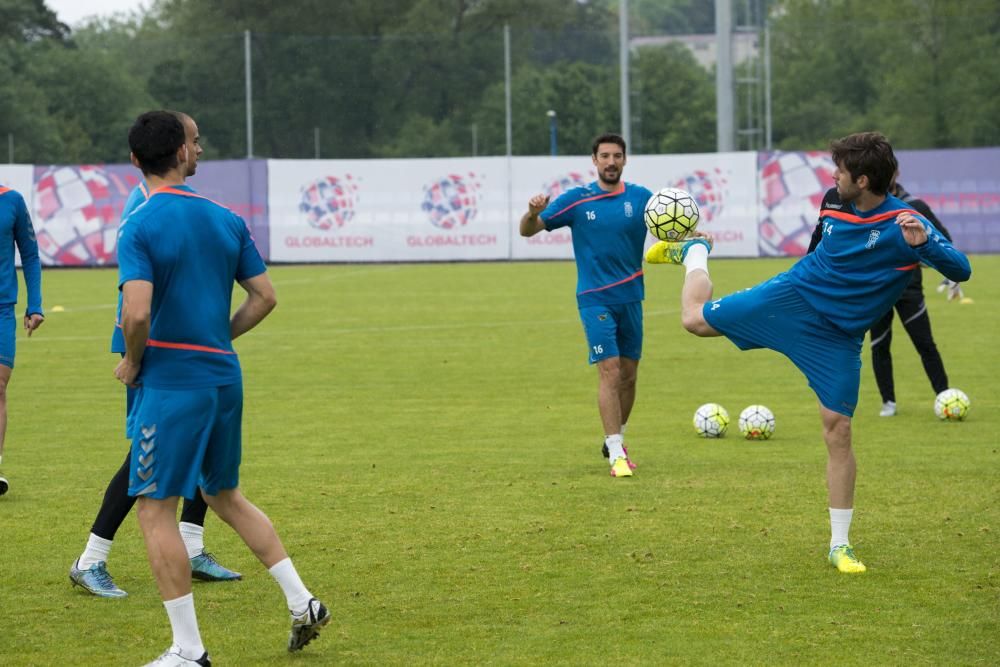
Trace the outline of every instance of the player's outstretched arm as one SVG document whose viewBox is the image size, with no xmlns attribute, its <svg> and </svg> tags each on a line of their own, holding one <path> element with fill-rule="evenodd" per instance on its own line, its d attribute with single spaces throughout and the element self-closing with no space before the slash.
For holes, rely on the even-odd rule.
<svg viewBox="0 0 1000 667">
<path fill-rule="evenodd" d="M 922 261 L 938 271 L 951 280 L 961 282 L 968 280 L 971 275 L 971 266 L 967 257 L 955 248 L 942 236 L 935 233 L 931 235 L 928 229 L 928 224 L 909 213 L 903 213 L 897 217 L 897 223 L 901 228 L 905 240 L 917 253 Z"/>
<path fill-rule="evenodd" d="M 231 338 L 234 339 L 252 329 L 264 319 L 276 306 L 276 297 L 273 285 L 266 273 L 262 273 L 257 276 L 238 282 L 247 293 L 247 297 L 233 315 L 231 319 L 230 328 Z"/>
<path fill-rule="evenodd" d="M 528 211 L 523 215 L 520 221 L 520 234 L 525 237 L 530 237 L 546 229 L 543 221 L 537 216 L 545 209 L 549 202 L 549 197 L 544 195 L 538 194 L 530 199 Z"/>
</svg>

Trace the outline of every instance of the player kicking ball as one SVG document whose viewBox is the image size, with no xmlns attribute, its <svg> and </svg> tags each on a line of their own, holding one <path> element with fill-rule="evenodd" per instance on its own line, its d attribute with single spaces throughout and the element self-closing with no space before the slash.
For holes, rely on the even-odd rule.
<svg viewBox="0 0 1000 667">
<path fill-rule="evenodd" d="M 832 143 L 836 184 L 844 209 L 823 211 L 823 240 L 815 252 L 802 258 L 789 270 L 751 288 L 713 300 L 708 264 L 712 238 L 696 232 L 689 240 L 655 243 L 645 254 L 649 264 L 682 264 L 686 271 L 681 297 L 682 323 L 687 332 L 703 337 L 726 336 L 742 350 L 767 348 L 784 354 L 802 371 L 819 400 L 819 409 L 827 452 L 827 480 L 831 534 L 828 561 L 842 573 L 861 573 L 867 570 L 850 545 L 849 530 L 853 515 L 856 463 L 852 447 L 851 420 L 858 400 L 862 345 L 866 331 L 891 308 L 910 281 L 910 273 L 923 262 L 957 283 L 968 280 L 972 272 L 968 259 L 902 201 L 887 192 L 898 165 L 891 146 L 881 133 L 868 132 L 850 135 Z"/>
</svg>

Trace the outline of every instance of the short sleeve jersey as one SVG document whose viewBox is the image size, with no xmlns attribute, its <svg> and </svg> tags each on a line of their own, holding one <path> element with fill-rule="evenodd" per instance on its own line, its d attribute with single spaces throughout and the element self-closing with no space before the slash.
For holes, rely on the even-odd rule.
<svg viewBox="0 0 1000 667">
<path fill-rule="evenodd" d="M 644 297 L 642 258 L 647 229 L 643 220 L 644 208 L 652 193 L 644 187 L 620 181 L 614 192 L 606 192 L 596 182 L 569 190 L 551 202 L 539 216 L 548 231 L 567 226 L 572 230 L 572 239 L 577 270 L 577 301 L 580 308 L 598 305 L 609 305 L 641 301 Z"/>
<path fill-rule="evenodd" d="M 971 272 L 970 262 L 925 220 L 902 201 L 890 195 L 877 207 L 869 211 L 858 211 L 853 204 L 843 204 L 838 209 L 826 208 L 821 211 L 822 239 L 814 251 L 797 262 L 787 273 L 790 283 L 816 310 L 837 327 L 853 336 L 862 336 L 897 300 L 910 281 L 911 273 L 922 261 L 955 280 L 967 280 Z M 907 243 L 896 221 L 897 215 L 909 211 L 924 223 L 928 233 L 928 242 L 913 248 Z"/>
<path fill-rule="evenodd" d="M 134 279 L 153 283 L 150 331 L 138 380 L 143 385 L 158 388 L 190 388 L 231 384 L 241 380 L 241 372 L 230 334 L 231 301 L 234 283 L 262 274 L 266 268 L 244 221 L 228 209 L 197 194 L 188 186 L 171 186 L 151 191 L 149 200 L 130 215 L 120 226 L 118 243 L 119 287 Z"/>
<path fill-rule="evenodd" d="M 23 274 L 25 278 L 28 299 L 26 312 L 42 314 L 41 275 L 41 265 L 36 237 L 26 204 L 21 194 L 14 190 L 0 186 L 0 305 L 14 305 L 18 300 L 18 280 L 15 262 L 15 246 L 20 254 Z"/>
<path fill-rule="evenodd" d="M 145 183 L 140 182 L 131 192 L 125 203 L 120 219 L 124 221 L 133 211 L 146 202 L 149 196 L 148 189 Z M 111 342 L 111 352 L 114 353 L 124 354 L 126 350 L 125 343 L 120 324 L 121 319 L 122 299 L 121 293 L 119 290 L 116 312 L 115 327 L 113 331 Z"/>
</svg>

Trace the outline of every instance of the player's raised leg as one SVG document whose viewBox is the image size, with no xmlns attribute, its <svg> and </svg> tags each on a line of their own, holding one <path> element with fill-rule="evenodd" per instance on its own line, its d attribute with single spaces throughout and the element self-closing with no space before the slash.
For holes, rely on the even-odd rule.
<svg viewBox="0 0 1000 667">
<path fill-rule="evenodd" d="M 296 651 L 308 644 L 331 619 L 331 613 L 304 585 L 282 544 L 269 518 L 259 509 L 243 496 L 239 489 L 220 490 L 215 496 L 205 494 L 205 500 L 217 515 L 234 529 L 278 583 L 284 593 L 291 616 L 291 629 L 287 646 L 289 651 Z"/>
<path fill-rule="evenodd" d="M 820 404 L 824 438 L 828 450 L 827 479 L 831 532 L 829 562 L 840 571 L 847 573 L 861 573 L 866 571 L 866 567 L 855 555 L 849 539 L 849 530 L 853 515 L 854 493 L 856 474 L 856 464 L 851 441 L 851 417 L 831 410 Z"/>
<path fill-rule="evenodd" d="M 712 238 L 695 231 L 694 237 L 684 241 L 673 242 L 661 241 L 650 247 L 646 254 L 646 261 L 655 264 L 671 263 L 684 265 L 686 272 L 681 298 L 681 311 L 682 324 L 687 331 L 701 337 L 713 337 L 722 335 L 708 324 L 703 315 L 704 305 L 712 299 L 713 287 L 708 270 L 708 257 L 712 247 Z"/>
</svg>

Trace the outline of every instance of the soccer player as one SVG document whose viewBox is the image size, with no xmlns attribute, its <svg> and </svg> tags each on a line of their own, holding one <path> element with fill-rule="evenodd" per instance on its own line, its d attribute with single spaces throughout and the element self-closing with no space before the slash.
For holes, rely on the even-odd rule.
<svg viewBox="0 0 1000 667">
<path fill-rule="evenodd" d="M 681 298 L 683 327 L 693 334 L 705 337 L 725 335 L 742 350 L 768 348 L 785 354 L 803 372 L 819 400 L 819 409 L 828 456 L 826 470 L 831 530 L 829 562 L 841 572 L 860 573 L 866 570 L 848 540 L 853 513 L 856 466 L 852 445 L 851 421 L 857 402 L 860 380 L 861 350 L 865 333 L 891 308 L 910 281 L 912 272 L 923 261 L 954 281 L 965 281 L 972 275 L 969 261 L 903 201 L 887 193 L 898 165 L 889 142 L 880 133 L 868 132 L 850 135 L 832 143 L 836 187 L 844 208 L 823 210 L 823 239 L 812 253 L 799 260 L 791 269 L 747 290 L 713 300 L 707 262 L 712 240 L 704 235 L 684 241 L 655 243 L 646 254 L 648 262 L 684 264 L 686 272 Z"/>
<path fill-rule="evenodd" d="M 15 190 L 0 185 L 0 231 L 2 235 L 0 251 L 0 463 L 2 463 L 7 422 L 7 387 L 13 370 L 15 355 L 16 319 L 14 311 L 18 298 L 18 281 L 15 263 L 15 247 L 20 254 L 28 300 L 23 325 L 29 337 L 44 321 L 41 291 L 41 265 L 33 226 L 23 197 Z M 8 481 L 0 475 L 0 497 L 10 489 Z"/>
<path fill-rule="evenodd" d="M 190 562 L 176 522 L 176 509 L 179 496 L 189 498 L 200 491 L 211 508 L 238 534 L 280 585 L 292 615 L 287 650 L 296 652 L 310 642 L 332 618 L 327 608 L 306 589 L 268 517 L 244 497 L 239 488 L 243 395 L 240 365 L 231 341 L 254 327 L 268 315 L 277 302 L 266 269 L 243 219 L 185 186 L 186 163 L 191 159 L 182 122 L 169 112 L 151 111 L 139 116 L 128 133 L 133 163 L 141 169 L 150 188 L 150 199 L 120 225 L 118 246 L 119 283 L 123 296 L 121 323 L 127 351 L 113 373 L 123 384 L 137 388 L 130 423 L 132 446 L 129 494 L 138 497 L 137 511 L 150 563 L 173 630 L 173 644 L 152 665 L 210 665 L 199 631 L 192 594 Z M 234 282 L 246 292 L 246 298 L 233 313 L 231 307 Z"/>
<path fill-rule="evenodd" d="M 116 532 L 136 502 L 128 493 L 131 452 L 129 452 L 121 466 L 108 484 L 84 551 L 71 567 L 69 573 L 70 580 L 92 594 L 111 598 L 124 597 L 128 594 L 116 585 L 106 566 Z M 204 546 L 204 522 L 208 507 L 199 493 L 193 498 L 184 500 L 179 528 L 190 558 L 192 576 L 203 581 L 228 581 L 241 579 L 240 574 L 222 566 Z M 184 126 L 189 160 L 184 164 L 185 178 L 195 175 L 198 159 L 203 151 L 197 125 L 191 117 L 185 114 L 172 112 Z M 149 189 L 145 182 L 140 182 L 129 195 L 122 213 L 122 221 L 149 198 Z M 125 345 L 120 326 L 121 296 L 119 291 L 118 315 L 112 337 L 111 351 L 121 355 L 125 354 Z M 130 415 L 134 402 L 135 390 L 126 388 L 126 418 Z"/>
<path fill-rule="evenodd" d="M 911 272 L 911 279 L 893 307 L 899 315 L 905 329 L 919 354 L 925 371 L 936 395 L 949 388 L 948 380 L 941 356 L 933 339 L 930 319 L 925 302 L 922 284 L 922 271 L 919 265 Z M 887 417 L 896 415 L 897 409 L 895 398 L 892 357 L 890 349 L 892 338 L 893 308 L 890 308 L 872 328 L 870 334 L 872 365 L 882 401 L 880 416 Z M 934 229 L 951 242 L 951 235 L 925 202 L 906 191 L 898 181 L 898 170 L 888 191 L 907 204 L 933 225 Z M 823 238 L 822 217 L 825 210 L 841 210 L 843 206 L 836 188 L 832 188 L 825 194 L 821 207 L 820 220 L 813 233 L 808 252 L 812 252 Z"/>
<path fill-rule="evenodd" d="M 622 181 L 622 173 L 626 163 L 626 143 L 620 135 L 604 133 L 592 143 L 592 159 L 599 177 L 594 183 L 569 190 L 550 203 L 548 196 L 537 194 L 529 200 L 528 210 L 520 219 L 520 234 L 526 237 L 563 227 L 571 228 L 577 272 L 577 302 L 589 350 L 589 363 L 597 365 L 599 380 L 598 405 L 605 436 L 602 453 L 610 462 L 612 477 L 631 477 L 635 468 L 624 445 L 623 434 L 635 400 L 637 372 L 643 341 L 642 302 L 644 295 L 642 256 L 647 231 L 643 218 L 644 208 L 652 193 L 644 187 Z"/>
</svg>

